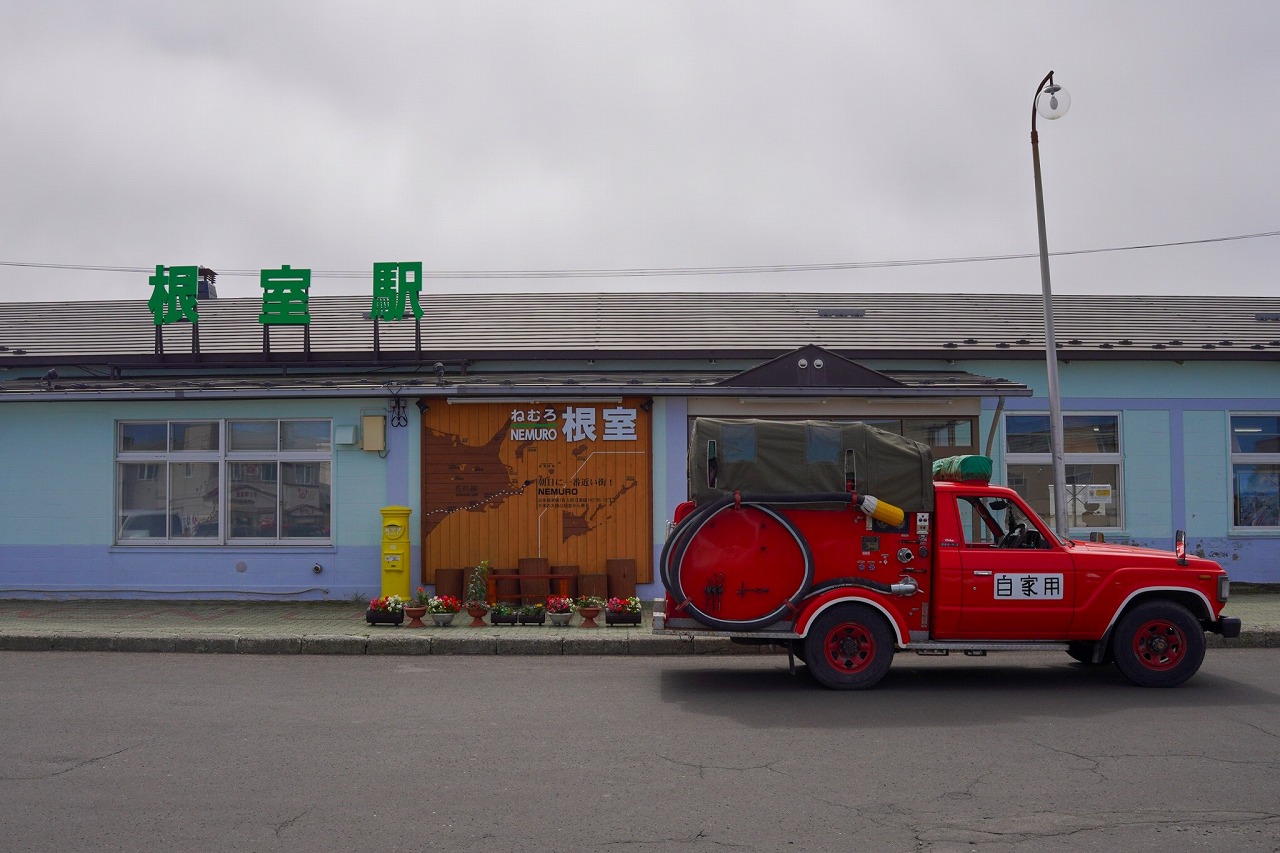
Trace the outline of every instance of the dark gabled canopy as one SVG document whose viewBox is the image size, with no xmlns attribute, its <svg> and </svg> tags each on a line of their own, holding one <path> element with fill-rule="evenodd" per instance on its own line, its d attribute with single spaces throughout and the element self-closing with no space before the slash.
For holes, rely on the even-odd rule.
<svg viewBox="0 0 1280 853">
<path fill-rule="evenodd" d="M 811 344 L 783 355 L 717 383 L 719 387 L 756 388 L 860 388 L 864 389 L 905 388 L 903 383 L 877 371 L 865 367 L 821 347 Z"/>
</svg>

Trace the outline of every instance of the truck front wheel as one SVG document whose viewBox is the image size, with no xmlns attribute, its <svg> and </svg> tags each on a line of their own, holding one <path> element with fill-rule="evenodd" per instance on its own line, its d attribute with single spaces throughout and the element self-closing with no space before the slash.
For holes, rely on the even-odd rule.
<svg viewBox="0 0 1280 853">
<path fill-rule="evenodd" d="M 885 675 L 891 663 L 894 652 L 893 636 L 885 619 L 871 607 L 858 604 L 847 604 L 834 607 L 821 614 L 810 627 L 804 642 L 804 659 L 813 676 L 827 688 L 856 690 L 870 688 Z"/>
<path fill-rule="evenodd" d="M 1170 601 L 1149 601 L 1135 607 L 1123 616 L 1117 626 L 1112 645 L 1116 665 L 1126 677 L 1139 686 L 1150 687 L 1172 687 L 1182 684 L 1199 669 L 1205 653 L 1204 631 L 1199 622 L 1185 607 Z"/>
</svg>

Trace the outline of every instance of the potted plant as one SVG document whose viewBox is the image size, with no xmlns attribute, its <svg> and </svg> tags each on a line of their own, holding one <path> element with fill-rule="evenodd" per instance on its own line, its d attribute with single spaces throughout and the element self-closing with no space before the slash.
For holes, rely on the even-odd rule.
<svg viewBox="0 0 1280 853">
<path fill-rule="evenodd" d="M 458 598 L 448 595 L 436 595 L 428 599 L 427 607 L 432 619 L 437 626 L 444 627 L 450 625 L 461 609 L 462 605 Z"/>
<path fill-rule="evenodd" d="M 501 601 L 493 603 L 489 610 L 489 614 L 490 622 L 495 625 L 502 624 L 508 624 L 513 625 L 517 623 L 518 619 L 517 611 L 515 607 Z"/>
<path fill-rule="evenodd" d="M 604 600 L 597 596 L 582 596 L 575 601 L 577 612 L 583 620 L 579 628 L 599 628 L 595 621 L 605 604 Z"/>
<path fill-rule="evenodd" d="M 547 599 L 545 610 L 554 626 L 566 626 L 571 619 L 574 605 L 573 600 L 566 596 L 551 596 Z"/>
<path fill-rule="evenodd" d="M 488 600 L 488 582 L 489 560 L 482 560 L 474 569 L 468 581 L 464 606 L 472 620 L 469 627 L 481 627 L 485 626 L 484 617 L 490 607 Z"/>
<path fill-rule="evenodd" d="M 635 596 L 626 598 L 616 597 L 609 598 L 605 607 L 606 625 L 622 624 L 639 625 L 642 617 L 640 599 Z"/>
<path fill-rule="evenodd" d="M 426 624 L 422 623 L 422 618 L 428 611 L 427 603 L 429 598 L 424 588 L 420 586 L 417 591 L 404 605 L 404 614 L 410 618 L 408 628 L 424 628 Z"/>
<path fill-rule="evenodd" d="M 533 603 L 520 606 L 518 615 L 520 624 L 545 624 L 546 618 L 545 606 L 541 603 Z"/>
<path fill-rule="evenodd" d="M 397 595 L 392 595 L 371 599 L 366 612 L 366 620 L 370 625 L 385 624 L 401 625 L 404 618 L 404 599 Z"/>
</svg>

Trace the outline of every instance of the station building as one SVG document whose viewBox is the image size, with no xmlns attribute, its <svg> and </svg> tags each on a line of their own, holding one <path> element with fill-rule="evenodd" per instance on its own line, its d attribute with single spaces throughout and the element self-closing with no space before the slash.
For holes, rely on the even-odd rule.
<svg viewBox="0 0 1280 853">
<path fill-rule="evenodd" d="M 0 304 L 0 597 L 348 600 L 378 595 L 384 581 L 382 508 L 408 508 L 407 585 L 428 587 L 486 559 L 497 569 L 529 564 L 577 575 L 621 574 L 609 593 L 661 594 L 654 569 L 674 507 L 685 498 L 689 426 L 693 417 L 860 420 L 931 445 L 935 457 L 977 453 L 994 458 L 994 480 L 1015 487 L 1050 523 L 1053 517 L 1042 301 L 1039 296 L 899 293 L 650 293 L 428 294 L 394 321 L 364 297 L 311 297 L 285 323 L 259 298 L 216 299 L 210 272 L 201 268 L 203 298 L 172 317 L 148 300 Z M 1055 296 L 1071 535 L 1171 549 L 1176 529 L 1187 530 L 1189 548 L 1221 562 L 1238 582 L 1280 582 L 1280 298 Z"/>
</svg>

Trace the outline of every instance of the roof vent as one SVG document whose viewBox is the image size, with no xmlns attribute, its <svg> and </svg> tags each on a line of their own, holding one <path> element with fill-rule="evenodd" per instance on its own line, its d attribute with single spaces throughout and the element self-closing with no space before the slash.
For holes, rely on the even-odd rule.
<svg viewBox="0 0 1280 853">
<path fill-rule="evenodd" d="M 1280 313 L 1255 313 L 1255 320 L 1261 322 L 1280 322 Z"/>
<path fill-rule="evenodd" d="M 861 318 L 865 317 L 865 309 L 818 309 L 817 316 L 820 318 L 834 319 L 851 318 Z"/>
</svg>

